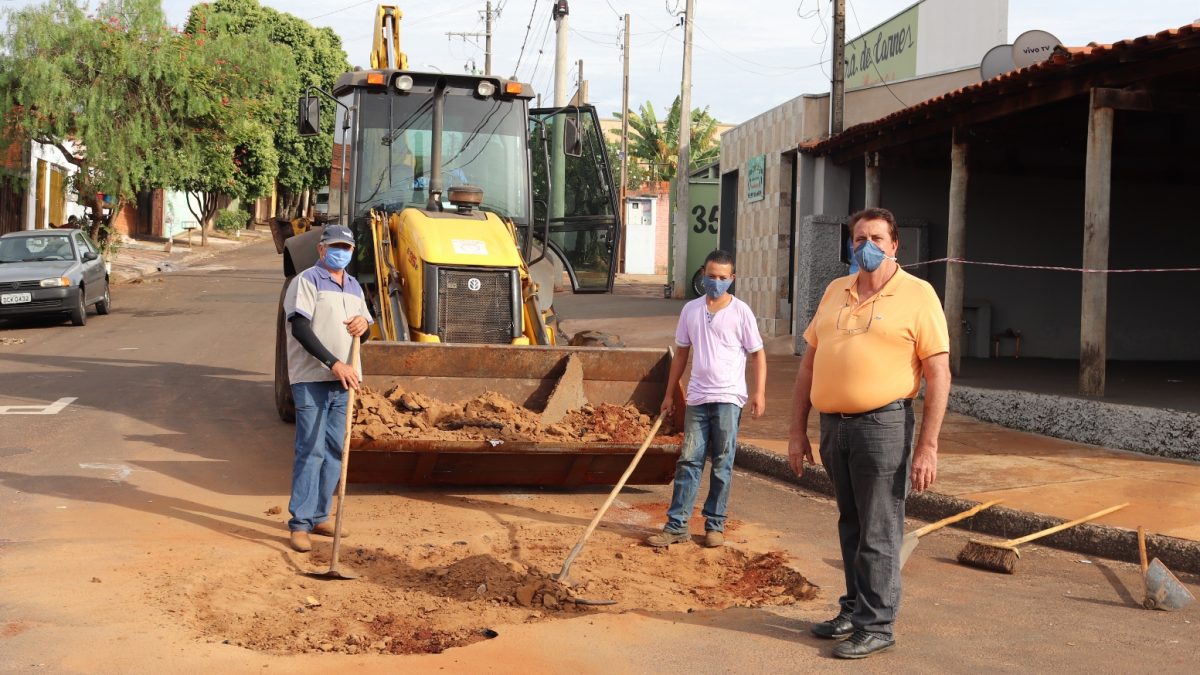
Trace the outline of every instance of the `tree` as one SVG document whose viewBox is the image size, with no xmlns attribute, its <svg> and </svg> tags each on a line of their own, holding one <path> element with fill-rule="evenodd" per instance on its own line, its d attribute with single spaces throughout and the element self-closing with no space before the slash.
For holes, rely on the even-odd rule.
<svg viewBox="0 0 1200 675">
<path fill-rule="evenodd" d="M 169 27 L 157 0 L 111 0 L 100 5 L 94 15 L 86 15 L 82 6 L 68 0 L 54 0 L 8 13 L 9 30 L 0 40 L 0 103 L 9 114 L 5 131 L 10 141 L 32 140 L 57 146 L 76 167 L 75 189 L 92 210 L 91 234 L 98 239 L 105 222 L 100 194 L 113 196 L 112 215 L 139 191 L 154 187 L 184 186 L 245 197 L 264 192 L 277 172 L 270 130 L 257 121 L 264 118 L 263 103 L 278 96 L 281 57 L 267 49 L 231 39 L 210 39 L 202 33 L 182 35 Z"/>
<path fill-rule="evenodd" d="M 639 112 L 627 111 L 629 122 L 629 149 L 631 168 L 635 159 L 649 182 L 672 180 L 676 175 L 678 159 L 680 99 L 678 95 L 673 102 L 667 120 L 663 122 L 658 121 L 653 105 L 649 101 L 639 106 Z M 691 115 L 690 168 L 694 170 L 719 159 L 720 146 L 716 133 L 719 122 L 709 114 L 706 107 L 693 109 Z M 610 131 L 619 141 L 620 131 L 615 129 Z M 622 113 L 613 113 L 618 119 L 622 119 Z M 638 184 L 630 180 L 631 185 Z"/>
<path fill-rule="evenodd" d="M 30 139 L 58 147 L 79 170 L 74 183 L 82 201 L 92 209 L 91 235 L 98 238 L 104 221 L 100 192 L 114 197 L 113 214 L 142 187 L 160 183 L 171 170 L 173 118 L 176 106 L 188 107 L 189 102 L 176 100 L 180 68 L 171 44 L 174 37 L 156 0 L 112 0 L 101 5 L 96 16 L 87 16 L 81 6 L 69 0 L 52 0 L 43 5 L 27 7 L 7 12 L 8 30 L 0 38 L 0 105 L 9 118 L 4 130 L 8 142 L 24 142 Z"/>
<path fill-rule="evenodd" d="M 262 46 L 275 45 L 282 48 L 291 62 L 289 70 L 292 74 L 271 101 L 275 111 L 269 123 L 273 134 L 273 144 L 278 160 L 278 184 L 281 190 L 276 217 L 290 219 L 305 206 L 306 195 L 314 193 L 313 189 L 328 183 L 332 165 L 332 139 L 333 115 L 322 117 L 323 134 L 306 138 L 300 137 L 295 124 L 296 102 L 307 87 L 331 88 L 339 75 L 351 69 L 339 37 L 330 28 L 316 28 L 299 18 L 261 5 L 255 0 L 218 0 L 192 7 L 185 31 L 196 35 L 202 30 L 211 36 L 234 36 L 246 43 Z"/>
<path fill-rule="evenodd" d="M 635 188 L 653 181 L 651 173 L 646 165 L 639 163 L 631 153 L 627 167 L 626 186 Z M 606 142 L 609 163 L 615 181 L 620 185 L 620 170 L 621 164 L 619 139 L 615 140 L 609 139 Z"/>
<path fill-rule="evenodd" d="M 251 40 L 230 31 L 208 31 L 203 21 L 179 36 L 181 58 L 188 68 L 189 89 L 202 95 L 203 105 L 183 112 L 177 166 L 172 187 L 185 191 L 188 209 L 201 224 L 201 244 L 205 246 L 222 195 L 240 199 L 254 199 L 269 192 L 278 174 L 278 155 L 274 146 L 274 134 L 279 100 L 294 79 L 293 63 L 282 47 L 273 44 L 261 36 Z"/>
</svg>

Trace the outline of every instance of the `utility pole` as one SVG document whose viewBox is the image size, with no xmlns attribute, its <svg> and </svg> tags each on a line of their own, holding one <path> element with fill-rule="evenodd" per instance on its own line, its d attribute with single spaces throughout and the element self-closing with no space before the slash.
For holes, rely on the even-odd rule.
<svg viewBox="0 0 1200 675">
<path fill-rule="evenodd" d="M 579 106 L 586 105 L 588 97 L 588 90 L 587 83 L 583 76 L 583 69 L 584 61 L 581 59 L 577 61 L 578 72 L 577 77 L 578 86 L 575 97 L 572 103 Z"/>
<path fill-rule="evenodd" d="M 446 32 L 447 38 L 459 37 L 466 41 L 470 38 L 474 38 L 485 37 L 485 65 L 484 74 L 490 76 L 492 73 L 492 40 L 493 32 L 492 28 L 493 16 L 499 16 L 499 13 L 494 13 L 492 7 L 492 2 L 488 0 L 484 14 L 485 24 L 485 33 L 471 32 Z"/>
<path fill-rule="evenodd" d="M 830 131 L 832 135 L 842 132 L 844 127 L 845 86 L 844 76 L 845 60 L 845 31 L 846 9 L 845 0 L 834 0 L 833 31 L 832 77 L 831 104 L 830 116 L 831 126 Z"/>
<path fill-rule="evenodd" d="M 567 0 L 555 0 L 552 14 L 556 25 L 556 45 L 554 79 L 554 95 L 553 104 L 555 108 L 562 108 L 568 104 L 568 55 L 569 9 Z M 565 213 L 565 175 L 564 134 L 563 125 L 565 118 L 560 116 L 554 122 L 552 134 L 551 175 L 551 195 L 550 212 L 553 217 L 562 218 Z"/>
<path fill-rule="evenodd" d="M 629 86 L 630 42 L 630 14 L 624 14 L 624 21 L 622 114 L 621 135 L 621 155 L 619 199 L 620 219 L 622 230 L 619 242 L 619 270 L 624 272 L 625 213 L 627 196 L 628 158 L 628 132 Z"/>
<path fill-rule="evenodd" d="M 486 4 L 485 17 L 485 75 L 489 77 L 492 73 L 492 55 L 493 19 L 492 2 L 488 0 Z"/>
<path fill-rule="evenodd" d="M 568 22 L 569 9 L 567 0 L 556 0 L 553 10 L 553 15 L 556 26 L 556 46 L 554 80 L 554 107 L 566 106 L 568 100 L 567 87 L 567 65 L 569 20 Z"/>
<path fill-rule="evenodd" d="M 684 18 L 684 44 L 680 104 L 679 151 L 676 176 L 677 184 L 676 188 L 677 198 L 674 227 L 673 258 L 671 281 L 672 298 L 683 298 L 688 279 L 686 266 L 687 238 L 688 230 L 687 226 L 690 203 L 689 187 L 691 131 L 690 127 L 691 97 L 691 67 L 695 0 L 687 0 Z"/>
</svg>

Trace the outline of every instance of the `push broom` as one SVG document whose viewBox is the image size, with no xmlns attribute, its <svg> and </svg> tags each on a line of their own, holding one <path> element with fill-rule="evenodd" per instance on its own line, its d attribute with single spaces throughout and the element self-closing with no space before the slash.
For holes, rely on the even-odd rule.
<svg viewBox="0 0 1200 675">
<path fill-rule="evenodd" d="M 958 553 L 958 561 L 965 565 L 1012 574 L 1020 555 L 1017 546 L 1058 532 L 1101 517 L 1119 510 L 1130 504 L 1123 503 L 1065 523 L 1018 538 L 1000 542 L 987 542 L 972 540 Z"/>
</svg>

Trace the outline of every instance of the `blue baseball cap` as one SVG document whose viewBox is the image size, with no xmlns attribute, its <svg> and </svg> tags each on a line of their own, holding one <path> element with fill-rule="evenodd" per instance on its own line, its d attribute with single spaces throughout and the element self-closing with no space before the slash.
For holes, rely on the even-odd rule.
<svg viewBox="0 0 1200 675">
<path fill-rule="evenodd" d="M 342 243 L 354 246 L 355 242 L 353 234 L 347 227 L 340 225 L 327 225 L 321 236 L 320 242 L 324 244 L 337 243 Z"/>
</svg>

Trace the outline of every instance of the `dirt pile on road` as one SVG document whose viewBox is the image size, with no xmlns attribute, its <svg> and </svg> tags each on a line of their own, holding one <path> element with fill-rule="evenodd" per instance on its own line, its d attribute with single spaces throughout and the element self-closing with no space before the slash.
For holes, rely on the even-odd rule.
<svg viewBox="0 0 1200 675">
<path fill-rule="evenodd" d="M 541 511 L 555 508 L 553 498 L 519 495 L 488 495 L 484 497 L 435 497 L 432 503 L 423 499 L 381 498 L 355 508 L 354 537 L 343 542 L 340 566 L 361 576 L 357 581 L 340 582 L 308 578 L 302 572 L 325 570 L 329 563 L 330 541 L 320 538 L 310 555 L 266 553 L 245 565 L 179 571 L 161 587 L 161 597 L 175 617 L 182 618 L 208 640 L 274 653 L 412 654 L 435 653 L 494 637 L 514 625 L 625 611 L 670 612 L 793 604 L 813 598 L 818 592 L 780 551 L 750 552 L 735 546 L 707 549 L 693 543 L 657 550 L 644 545 L 641 538 L 658 527 L 666 504 L 632 506 L 618 500 L 606 527 L 597 530 L 572 568 L 570 585 L 552 579 L 587 521 L 586 509 L 568 513 Z"/>
<path fill-rule="evenodd" d="M 606 403 L 570 410 L 560 422 L 546 425 L 541 422 L 540 415 L 493 391 L 485 392 L 477 396 L 449 403 L 395 386 L 384 394 L 365 386 L 359 395 L 355 413 L 354 437 L 369 440 L 407 439 L 438 440 L 480 440 L 594 442 L 641 444 L 651 427 L 652 419 L 632 405 L 620 406 Z M 661 434 L 655 438 L 658 444 L 680 443 L 682 436 Z"/>
</svg>

